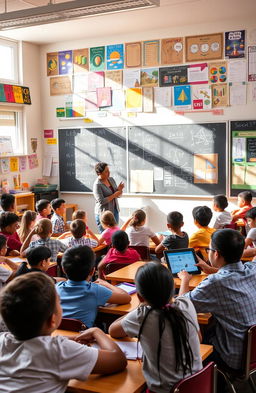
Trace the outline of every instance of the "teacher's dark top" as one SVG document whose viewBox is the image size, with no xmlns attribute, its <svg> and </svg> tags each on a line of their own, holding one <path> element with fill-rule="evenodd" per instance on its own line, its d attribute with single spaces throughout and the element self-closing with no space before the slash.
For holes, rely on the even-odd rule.
<svg viewBox="0 0 256 393">
<path fill-rule="evenodd" d="M 108 201 L 108 197 L 110 196 L 117 191 L 118 191 L 117 186 L 115 180 L 111 177 L 109 177 L 108 180 L 111 186 L 111 188 L 102 183 L 100 179 L 98 177 L 95 181 L 93 187 L 93 193 L 96 201 L 95 208 L 95 214 L 100 214 L 105 211 L 110 210 L 113 214 L 115 209 L 116 208 L 119 212 L 119 206 L 117 198 L 112 199 L 114 200 Z"/>
</svg>

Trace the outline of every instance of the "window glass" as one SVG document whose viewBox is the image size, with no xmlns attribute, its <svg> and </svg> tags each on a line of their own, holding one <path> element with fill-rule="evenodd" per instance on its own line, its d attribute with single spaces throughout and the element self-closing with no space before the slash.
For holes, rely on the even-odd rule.
<svg viewBox="0 0 256 393">
<path fill-rule="evenodd" d="M 1 58 L 0 65 L 0 80 L 5 81 L 9 81 L 14 83 L 18 83 L 18 43 L 10 41 L 0 39 L 0 60 Z"/>
</svg>

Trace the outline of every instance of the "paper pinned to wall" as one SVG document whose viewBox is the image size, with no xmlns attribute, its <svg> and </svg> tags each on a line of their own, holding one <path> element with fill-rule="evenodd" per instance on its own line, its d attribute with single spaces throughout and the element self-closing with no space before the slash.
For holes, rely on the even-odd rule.
<svg viewBox="0 0 256 393">
<path fill-rule="evenodd" d="M 164 173 L 163 168 L 158 167 L 154 167 L 153 171 L 154 175 L 154 180 L 157 181 L 163 181 L 164 175 Z"/>
<path fill-rule="evenodd" d="M 232 170 L 232 184 L 236 185 L 240 185 L 245 184 L 245 166 L 243 165 L 233 165 Z"/>
<path fill-rule="evenodd" d="M 131 170 L 130 175 L 130 192 L 153 192 L 153 179 L 154 171 L 152 170 Z"/>
<path fill-rule="evenodd" d="M 246 105 L 247 91 L 247 87 L 246 85 L 241 83 L 236 83 L 238 84 L 232 84 L 230 87 L 230 104 L 231 106 L 238 105 Z"/>
<path fill-rule="evenodd" d="M 42 175 L 45 176 L 49 176 L 51 175 L 52 165 L 53 157 L 49 155 L 44 155 L 43 162 L 43 170 Z"/>
</svg>

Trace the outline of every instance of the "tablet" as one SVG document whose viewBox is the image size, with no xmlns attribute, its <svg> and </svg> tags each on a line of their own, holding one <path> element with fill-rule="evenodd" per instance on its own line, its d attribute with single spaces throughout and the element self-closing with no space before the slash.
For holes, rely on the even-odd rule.
<svg viewBox="0 0 256 393">
<path fill-rule="evenodd" d="M 200 274 L 201 272 L 198 266 L 195 266 L 196 263 L 198 263 L 195 252 L 193 248 L 189 248 L 185 249 L 178 249 L 168 250 L 164 251 L 164 254 L 166 262 L 174 277 L 178 275 L 176 274 L 182 270 L 186 270 L 188 273 L 193 274 Z"/>
</svg>

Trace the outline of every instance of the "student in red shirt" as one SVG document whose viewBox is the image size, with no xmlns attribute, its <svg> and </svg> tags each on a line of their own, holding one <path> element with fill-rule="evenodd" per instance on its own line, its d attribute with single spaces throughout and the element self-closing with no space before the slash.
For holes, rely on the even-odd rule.
<svg viewBox="0 0 256 393">
<path fill-rule="evenodd" d="M 7 255 L 17 255 L 21 254 L 19 252 L 22 245 L 17 230 L 19 227 L 19 218 L 15 213 L 9 212 L 3 212 L 0 216 L 0 234 L 4 235 L 6 237 L 7 241 Z"/>
<path fill-rule="evenodd" d="M 248 211 L 253 207 L 251 203 L 252 199 L 252 195 L 250 191 L 245 191 L 238 194 L 238 202 L 237 202 L 239 209 L 237 209 L 231 212 L 232 220 L 234 223 L 239 219 L 244 219 L 247 212 Z"/>
<path fill-rule="evenodd" d="M 121 230 L 117 230 L 112 236 L 112 243 L 113 247 L 109 249 L 108 253 L 106 255 L 98 265 L 98 272 L 100 278 L 104 278 L 103 270 L 105 265 L 111 262 L 120 263 L 120 264 L 125 263 L 131 263 L 139 261 L 141 259 L 140 256 L 136 250 L 130 249 L 128 248 L 129 244 L 129 239 L 127 233 Z"/>
</svg>

